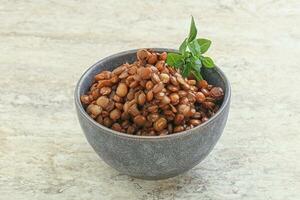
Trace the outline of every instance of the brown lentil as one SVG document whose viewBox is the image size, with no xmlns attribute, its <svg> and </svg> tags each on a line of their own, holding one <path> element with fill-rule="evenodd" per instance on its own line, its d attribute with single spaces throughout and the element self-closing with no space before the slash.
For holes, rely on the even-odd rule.
<svg viewBox="0 0 300 200">
<path fill-rule="evenodd" d="M 102 110 L 101 114 L 103 118 L 104 117 L 108 117 L 109 116 L 109 112 L 105 110 Z"/>
<path fill-rule="evenodd" d="M 160 83 L 160 79 L 158 75 L 155 73 L 153 73 L 151 77 L 152 82 L 156 83 Z"/>
<path fill-rule="evenodd" d="M 157 55 L 153 53 L 148 57 L 148 60 L 147 60 L 149 64 L 155 64 L 156 63 L 158 59 L 157 60 Z"/>
<path fill-rule="evenodd" d="M 209 96 L 209 91 L 207 89 L 203 88 L 202 87 L 201 91 L 206 97 Z"/>
<path fill-rule="evenodd" d="M 125 97 L 127 95 L 128 91 L 127 85 L 124 83 L 120 83 L 117 88 L 116 93 L 119 97 Z"/>
<path fill-rule="evenodd" d="M 159 60 L 166 60 L 167 58 L 167 53 L 165 52 L 161 53 L 159 56 Z"/>
<path fill-rule="evenodd" d="M 140 60 L 147 60 L 148 58 L 149 56 L 150 58 L 150 52 L 149 52 L 145 49 L 140 49 L 142 50 L 138 50 L 137 53 L 137 58 Z"/>
<path fill-rule="evenodd" d="M 157 84 L 153 87 L 153 93 L 157 93 L 161 91 L 162 91 L 163 87 L 164 89 L 164 84 L 161 82 Z"/>
<path fill-rule="evenodd" d="M 114 123 L 111 128 L 116 131 L 123 132 L 122 129 L 121 125 L 118 123 Z"/>
<path fill-rule="evenodd" d="M 212 102 L 211 102 L 206 101 L 202 103 L 203 107 L 211 110 L 214 108 L 215 104 Z"/>
<path fill-rule="evenodd" d="M 129 127 L 129 123 L 131 123 L 127 120 L 126 120 L 124 121 L 123 121 L 121 125 L 123 129 L 124 127 L 125 129 Z"/>
<path fill-rule="evenodd" d="M 195 112 L 193 116 L 191 117 L 195 119 L 200 119 L 201 117 L 201 113 L 199 112 Z"/>
<path fill-rule="evenodd" d="M 103 119 L 103 125 L 107 127 L 111 127 L 111 126 L 113 122 L 110 118 L 106 117 Z"/>
<path fill-rule="evenodd" d="M 147 110 L 151 113 L 156 113 L 158 110 L 158 106 L 157 105 L 153 105 L 149 107 L 148 108 Z"/>
<path fill-rule="evenodd" d="M 152 127 L 152 122 L 148 121 L 146 121 L 144 127 L 148 128 Z"/>
<path fill-rule="evenodd" d="M 143 79 L 150 79 L 151 77 L 151 75 L 152 71 L 150 67 L 145 67 L 147 68 L 139 68 L 139 73 L 140 71 L 139 76 Z"/>
<path fill-rule="evenodd" d="M 181 126 L 178 126 L 174 127 L 173 132 L 175 133 L 184 131 L 184 127 L 180 125 Z"/>
<path fill-rule="evenodd" d="M 105 96 L 102 96 L 98 98 L 96 102 L 96 104 L 102 107 L 102 108 L 106 108 L 107 107 L 109 103 L 109 99 Z"/>
<path fill-rule="evenodd" d="M 123 66 L 120 66 L 113 70 L 112 73 L 114 75 L 120 75 L 123 71 L 127 69 L 126 66 L 122 65 Z"/>
<path fill-rule="evenodd" d="M 118 78 L 123 79 L 128 77 L 129 75 L 127 71 L 123 71 L 119 76 Z"/>
<path fill-rule="evenodd" d="M 128 113 L 135 117 L 135 116 L 139 115 L 140 112 L 139 111 L 136 104 L 134 104 L 129 108 Z"/>
<path fill-rule="evenodd" d="M 151 90 L 152 89 L 154 85 L 152 81 L 147 81 L 146 85 L 145 86 L 147 90 Z"/>
<path fill-rule="evenodd" d="M 110 118 L 114 121 L 118 120 L 121 116 L 121 114 L 120 110 L 116 109 L 115 109 L 111 111 L 110 114 Z"/>
<path fill-rule="evenodd" d="M 133 81 L 129 86 L 130 88 L 134 88 L 138 86 L 139 82 L 137 81 Z"/>
<path fill-rule="evenodd" d="M 189 99 L 186 97 L 182 97 L 180 100 L 180 104 L 186 105 L 189 104 Z"/>
<path fill-rule="evenodd" d="M 99 89 L 97 88 L 91 92 L 91 95 L 93 99 L 97 99 L 100 95 Z"/>
<path fill-rule="evenodd" d="M 159 115 L 160 114 L 154 113 L 152 114 L 151 114 L 147 116 L 147 120 L 151 122 L 155 122 L 157 119 L 158 121 Z"/>
<path fill-rule="evenodd" d="M 171 101 L 169 97 L 168 96 L 164 96 L 161 101 L 161 103 L 165 105 L 165 104 L 169 104 Z"/>
<path fill-rule="evenodd" d="M 109 85 L 117 83 L 119 80 L 118 75 L 113 75 L 110 80 L 111 83 Z"/>
<path fill-rule="evenodd" d="M 110 79 L 111 75 L 111 72 L 109 71 L 102 71 L 101 73 L 96 75 L 95 78 L 96 81 L 107 79 Z"/>
<path fill-rule="evenodd" d="M 180 97 L 179 96 L 177 93 L 172 93 L 170 96 L 171 103 L 174 105 L 177 105 L 179 102 Z"/>
<path fill-rule="evenodd" d="M 184 115 L 182 114 L 178 114 L 175 116 L 174 123 L 177 125 L 182 124 L 184 121 Z"/>
<path fill-rule="evenodd" d="M 179 90 L 178 93 L 179 96 L 182 97 L 186 97 L 188 93 L 187 92 L 183 90 Z"/>
<path fill-rule="evenodd" d="M 125 133 L 130 134 L 134 134 L 135 130 L 136 129 L 132 126 L 130 126 L 127 128 L 127 132 Z"/>
<path fill-rule="evenodd" d="M 191 119 L 189 122 L 190 124 L 194 126 L 199 126 L 197 125 L 201 124 L 201 120 L 195 119 Z"/>
<path fill-rule="evenodd" d="M 170 79 L 169 75 L 165 73 L 161 73 L 160 76 L 161 81 L 164 83 L 168 83 Z"/>
<path fill-rule="evenodd" d="M 203 80 L 199 81 L 199 83 L 198 87 L 200 88 L 204 88 L 205 90 L 208 86 L 208 84 L 206 80 Z"/>
<path fill-rule="evenodd" d="M 128 71 L 128 74 L 132 75 L 136 73 L 137 69 L 137 67 L 136 66 L 132 66 Z"/>
<path fill-rule="evenodd" d="M 100 89 L 100 94 L 102 95 L 106 95 L 110 94 L 112 90 L 111 87 L 104 87 Z"/>
<path fill-rule="evenodd" d="M 155 66 L 159 71 L 163 71 L 165 69 L 164 64 L 165 66 L 165 61 L 161 60 L 162 61 L 158 61 Z"/>
<path fill-rule="evenodd" d="M 108 104 L 104 109 L 109 112 L 112 110 L 113 110 L 115 102 L 114 104 L 114 101 L 111 100 L 110 99 Z"/>
<path fill-rule="evenodd" d="M 222 99 L 223 95 L 224 97 L 224 93 L 222 89 L 223 88 L 217 87 L 213 87 L 210 91 L 210 95 L 211 97 L 216 99 L 217 100 Z"/>
<path fill-rule="evenodd" d="M 180 104 L 182 105 L 179 105 L 177 109 L 179 110 L 177 111 L 185 116 L 188 116 L 188 114 L 190 110 L 190 106 L 185 104 Z"/>
<path fill-rule="evenodd" d="M 170 82 L 175 86 L 179 86 L 179 83 L 178 83 L 176 78 L 173 76 L 170 77 Z"/>
<path fill-rule="evenodd" d="M 141 94 L 139 94 L 138 99 L 138 104 L 140 105 L 144 105 L 146 101 L 146 96 L 143 91 L 142 93 L 141 91 Z"/>
<path fill-rule="evenodd" d="M 167 127 L 167 121 L 166 119 L 161 117 L 162 118 L 160 118 L 156 121 L 154 123 L 153 128 L 157 131 L 159 131 L 157 132 L 161 131 Z"/>
<path fill-rule="evenodd" d="M 87 107 L 87 113 L 91 115 L 92 118 L 96 118 L 102 111 L 102 109 L 99 105 L 91 104 Z"/>
<path fill-rule="evenodd" d="M 169 90 L 172 92 L 177 92 L 179 90 L 178 87 L 172 85 L 168 85 L 167 88 Z"/>
<path fill-rule="evenodd" d="M 114 95 L 113 98 L 114 101 L 117 102 L 122 102 L 122 98 L 120 96 L 116 95 Z"/>
<path fill-rule="evenodd" d="M 101 88 L 107 86 L 111 86 L 112 84 L 111 80 L 100 80 L 99 82 L 98 80 L 97 88 Z"/>
<path fill-rule="evenodd" d="M 146 94 L 146 98 L 149 103 L 153 98 L 153 91 L 151 90 L 147 92 L 149 93 Z"/>
<path fill-rule="evenodd" d="M 102 115 L 98 115 L 98 117 L 96 119 L 97 122 L 101 124 L 103 123 L 103 116 Z"/>
<path fill-rule="evenodd" d="M 123 110 L 123 106 L 125 106 L 121 103 L 115 103 L 115 107 L 120 110 Z"/>
<path fill-rule="evenodd" d="M 190 85 L 196 85 L 196 80 L 189 80 L 186 82 Z"/>
<path fill-rule="evenodd" d="M 91 102 L 91 100 L 88 95 L 82 95 L 80 98 L 81 102 L 84 104 L 90 104 Z"/>
<path fill-rule="evenodd" d="M 196 99 L 198 103 L 201 103 L 205 101 L 205 95 L 201 92 L 197 92 L 196 95 Z"/>
<path fill-rule="evenodd" d="M 138 116 L 134 117 L 134 122 L 137 126 L 141 126 L 145 125 L 146 121 L 146 118 L 142 115 L 136 115 Z"/>
</svg>

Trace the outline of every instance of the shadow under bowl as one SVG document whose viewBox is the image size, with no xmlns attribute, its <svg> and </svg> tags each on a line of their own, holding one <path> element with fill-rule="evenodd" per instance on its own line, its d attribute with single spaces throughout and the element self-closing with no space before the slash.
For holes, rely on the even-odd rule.
<svg viewBox="0 0 300 200">
<path fill-rule="evenodd" d="M 142 136 L 130 135 L 112 130 L 94 121 L 86 112 L 80 101 L 80 96 L 86 94 L 92 84 L 95 75 L 104 70 L 111 70 L 127 62 L 132 64 L 136 59 L 136 55 L 137 49 L 114 54 L 101 60 L 89 68 L 78 81 L 75 91 L 75 104 L 79 121 L 83 131 L 89 143 L 100 157 L 109 165 L 124 174 L 143 179 L 149 179 L 153 180 L 169 178 L 180 174 L 192 168 L 199 163 L 210 153 L 222 134 L 224 128 L 227 120 L 229 111 L 231 94 L 230 85 L 224 73 L 217 67 L 210 69 L 203 68 L 202 73 L 204 77 L 209 83 L 220 87 L 224 90 L 225 96 L 218 112 L 206 122 L 192 129 L 171 135 L 161 136 Z M 156 52 L 177 52 L 172 49 L 152 48 Z"/>
</svg>

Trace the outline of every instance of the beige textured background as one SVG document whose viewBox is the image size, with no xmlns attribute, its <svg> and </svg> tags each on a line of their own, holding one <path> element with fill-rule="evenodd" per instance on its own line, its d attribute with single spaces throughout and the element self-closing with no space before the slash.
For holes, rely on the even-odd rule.
<svg viewBox="0 0 300 200">
<path fill-rule="evenodd" d="M 150 199 L 215 199 L 220 200 L 231 199 L 260 199 L 265 200 L 300 199 L 300 108 L 299 69 L 300 43 L 300 0 L 282 0 L 250 1 L 244 0 L 180 1 L 144 1 L 130 0 L 126 1 L 32 0 L 1 0 L 0 5 L 0 194 L 0 200 L 35 199 Z M 214 43 L 209 53 L 228 76 L 231 81 L 233 93 L 230 117 L 222 138 L 207 159 L 190 171 L 173 179 L 161 181 L 145 181 L 131 178 L 112 169 L 99 159 L 87 143 L 76 119 L 73 102 L 73 92 L 76 82 L 85 69 L 103 57 L 124 50 L 142 47 L 171 47 L 176 48 L 187 33 L 191 13 L 195 16 L 200 36 L 210 38 Z"/>
</svg>

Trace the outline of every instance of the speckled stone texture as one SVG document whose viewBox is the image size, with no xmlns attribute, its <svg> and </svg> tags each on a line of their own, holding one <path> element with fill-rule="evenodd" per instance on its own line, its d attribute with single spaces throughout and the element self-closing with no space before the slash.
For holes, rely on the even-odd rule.
<svg viewBox="0 0 300 200">
<path fill-rule="evenodd" d="M 300 130 L 300 91 L 299 87 L 300 75 L 299 61 L 300 43 L 300 2 L 296 0 L 261 0 L 164 1 L 73 1 L 59 0 L 45 1 L 31 0 L 23 1 L 3 0 L 0 4 L 0 179 L 0 200 L 31 199 L 35 200 L 80 199 L 137 199 L 156 200 L 160 199 L 223 200 L 253 199 L 264 200 L 300 200 Z M 194 16 L 199 29 L 199 34 L 212 40 L 213 44 L 209 53 L 230 79 L 233 93 L 228 122 L 221 138 L 211 154 L 200 164 L 188 172 L 175 178 L 159 181 L 146 181 L 135 179 L 119 173 L 101 161 L 87 142 L 77 121 L 73 100 L 73 93 L 76 82 L 86 68 L 102 58 L 120 51 L 142 47 L 163 47 L 176 48 L 187 34 L 190 14 Z"/>
</svg>

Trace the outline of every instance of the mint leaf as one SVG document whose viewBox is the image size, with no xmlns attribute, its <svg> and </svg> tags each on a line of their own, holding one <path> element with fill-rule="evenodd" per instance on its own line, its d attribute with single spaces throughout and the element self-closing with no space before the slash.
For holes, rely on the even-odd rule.
<svg viewBox="0 0 300 200">
<path fill-rule="evenodd" d="M 201 54 L 204 54 L 209 48 L 211 44 L 211 41 L 207 39 L 202 38 L 198 38 L 200 39 L 197 39 L 198 43 L 200 46 L 201 50 Z"/>
<path fill-rule="evenodd" d="M 198 81 L 203 79 L 201 75 L 201 69 L 202 65 L 201 61 L 197 58 L 195 58 L 193 62 L 192 68 L 191 72 Z"/>
<path fill-rule="evenodd" d="M 167 64 L 175 68 L 179 68 L 179 72 L 181 73 L 183 77 L 189 77 L 192 73 L 196 80 L 202 80 L 201 71 L 202 66 L 208 68 L 212 68 L 215 66 L 213 60 L 209 57 L 205 57 L 201 55 L 208 51 L 208 50 L 211 45 L 211 41 L 204 38 L 200 38 L 196 39 L 197 34 L 197 30 L 193 16 L 192 15 L 191 20 L 190 29 L 188 37 L 184 39 L 179 48 L 180 54 L 169 53 L 167 59 Z"/>
<path fill-rule="evenodd" d="M 185 66 L 184 64 L 184 68 L 182 72 L 182 76 L 184 77 L 188 77 L 191 71 L 192 67 L 191 63 L 189 61 Z"/>
<path fill-rule="evenodd" d="M 197 33 L 197 29 L 195 24 L 193 16 L 192 17 L 191 22 L 189 35 L 188 39 L 188 43 L 189 42 L 193 41 L 196 37 Z"/>
<path fill-rule="evenodd" d="M 183 57 L 182 55 L 175 53 L 168 53 L 167 58 L 167 60 L 166 61 L 169 66 L 173 66 L 178 67 L 178 65 L 183 64 L 183 60 L 182 62 Z"/>
<path fill-rule="evenodd" d="M 184 59 L 186 59 L 190 57 L 191 57 L 191 52 L 187 51 L 185 53 L 184 51 L 183 57 L 184 55 Z"/>
<path fill-rule="evenodd" d="M 179 48 L 179 52 L 182 54 L 184 54 L 186 52 L 187 44 L 187 37 L 182 43 Z"/>
<path fill-rule="evenodd" d="M 201 71 L 202 64 L 200 59 L 197 58 L 194 62 L 193 69 L 194 69 L 199 72 Z"/>
<path fill-rule="evenodd" d="M 193 40 L 192 42 L 188 43 L 188 45 L 189 49 L 194 56 L 199 56 L 201 54 L 201 50 L 200 46 L 197 41 L 198 40 Z"/>
<path fill-rule="evenodd" d="M 215 66 L 213 60 L 209 57 L 203 57 L 199 59 L 203 60 L 202 61 L 202 64 L 207 68 L 213 68 Z"/>
<path fill-rule="evenodd" d="M 199 71 L 192 70 L 191 73 L 193 74 L 197 81 L 203 80 L 203 78 Z"/>
</svg>

